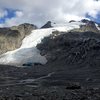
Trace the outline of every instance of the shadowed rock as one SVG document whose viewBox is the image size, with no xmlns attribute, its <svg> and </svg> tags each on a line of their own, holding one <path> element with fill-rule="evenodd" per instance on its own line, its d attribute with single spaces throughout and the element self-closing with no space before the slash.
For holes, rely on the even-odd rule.
<svg viewBox="0 0 100 100">
<path fill-rule="evenodd" d="M 71 20 L 70 22 L 69 20 L 69 23 L 76 22 L 75 20 Z"/>
<path fill-rule="evenodd" d="M 52 21 L 48 21 L 45 25 L 40 28 L 51 28 L 52 27 L 51 22 Z"/>
</svg>

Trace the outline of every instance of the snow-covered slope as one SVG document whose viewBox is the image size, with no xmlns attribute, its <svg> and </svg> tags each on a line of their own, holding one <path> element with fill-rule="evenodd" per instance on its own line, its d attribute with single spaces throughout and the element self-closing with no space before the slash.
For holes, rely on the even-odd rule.
<svg viewBox="0 0 100 100">
<path fill-rule="evenodd" d="M 99 26 L 96 24 L 95 25 L 98 30 L 100 30 Z"/>
<path fill-rule="evenodd" d="M 47 59 L 43 56 L 40 55 L 40 51 L 36 48 L 37 44 L 40 43 L 43 38 L 50 35 L 51 34 L 53 33 L 51 32 L 58 30 L 56 31 L 61 31 L 66 32 L 75 28 L 79 28 L 80 25 L 84 23 L 76 22 L 72 22 L 74 23 L 68 23 L 64 25 L 55 25 L 54 28 L 41 29 L 33 30 L 30 35 L 29 35 L 23 39 L 22 44 L 20 48 L 13 51 L 8 51 L 7 53 L 0 55 L 0 64 L 4 64 L 15 65 L 21 65 L 25 63 L 38 63 L 45 64 L 47 61 Z"/>
</svg>

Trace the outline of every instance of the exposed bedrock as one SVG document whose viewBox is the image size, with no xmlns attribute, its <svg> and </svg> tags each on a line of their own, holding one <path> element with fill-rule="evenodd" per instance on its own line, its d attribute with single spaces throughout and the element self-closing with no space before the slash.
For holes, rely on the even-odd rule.
<svg viewBox="0 0 100 100">
<path fill-rule="evenodd" d="M 22 41 L 25 37 L 26 36 L 30 34 L 32 30 L 36 29 L 38 28 L 34 25 L 26 23 L 22 24 L 18 26 L 9 27 L 5 28 L 7 27 L 3 28 L 0 28 L 0 54 L 2 54 L 8 51 L 11 51 L 16 49 L 20 47 L 22 43 Z"/>
</svg>

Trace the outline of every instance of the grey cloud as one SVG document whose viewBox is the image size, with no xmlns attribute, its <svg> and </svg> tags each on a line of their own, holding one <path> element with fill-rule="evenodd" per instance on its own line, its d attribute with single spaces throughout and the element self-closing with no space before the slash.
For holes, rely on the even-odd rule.
<svg viewBox="0 0 100 100">
<path fill-rule="evenodd" d="M 85 18 L 86 13 L 90 14 L 92 17 L 96 17 L 96 15 L 100 10 L 100 1 L 90 0 L 0 0 L 0 9 L 8 8 L 20 11 L 20 13 L 18 13 L 23 15 L 21 16 L 15 16 L 15 17 L 10 19 L 6 19 L 5 24 L 4 22 L 3 26 L 10 26 L 15 25 L 26 22 L 32 23 L 36 24 L 40 26 L 44 23 L 49 20 L 57 22 L 64 22 L 68 21 L 72 19 L 74 20 L 78 20 L 82 18 Z"/>
</svg>

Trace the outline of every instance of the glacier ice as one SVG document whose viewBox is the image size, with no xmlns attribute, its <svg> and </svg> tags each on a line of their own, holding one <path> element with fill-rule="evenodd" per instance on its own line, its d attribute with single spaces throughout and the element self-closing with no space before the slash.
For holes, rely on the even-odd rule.
<svg viewBox="0 0 100 100">
<path fill-rule="evenodd" d="M 79 28 L 80 25 L 84 23 L 77 22 L 73 22 L 75 23 L 68 23 L 64 25 L 56 25 L 52 28 L 42 29 L 33 30 L 30 35 L 27 36 L 23 39 L 21 47 L 15 50 L 11 51 L 9 51 L 1 55 L 0 56 L 0 64 L 11 65 L 21 65 L 25 63 L 37 63 L 46 64 L 47 62 L 47 58 L 46 60 L 45 56 L 41 56 L 40 53 L 40 51 L 36 48 L 37 44 L 41 43 L 41 40 L 45 37 L 51 35 L 49 34 L 53 34 L 51 33 L 56 30 L 59 31 L 67 32 L 68 31 L 75 28 Z"/>
</svg>

